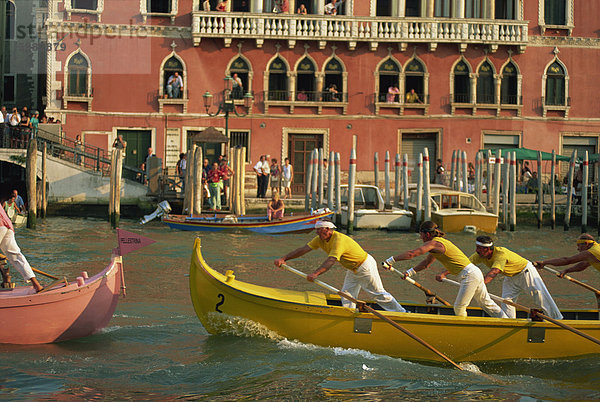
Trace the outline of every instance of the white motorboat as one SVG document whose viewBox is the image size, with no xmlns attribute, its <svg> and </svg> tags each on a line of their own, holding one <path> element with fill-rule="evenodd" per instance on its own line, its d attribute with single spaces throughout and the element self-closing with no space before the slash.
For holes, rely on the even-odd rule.
<svg viewBox="0 0 600 402">
<path fill-rule="evenodd" d="M 371 185 L 361 185 L 355 185 L 354 206 L 354 227 L 360 229 L 377 229 L 400 230 L 410 230 L 413 213 L 407 210 L 398 208 L 386 208 L 384 200 L 378 187 Z M 341 210 L 341 215 L 342 225 L 345 226 L 348 219 L 348 208 L 347 204 L 348 196 L 348 185 L 341 185 L 341 199 L 342 203 Z"/>
</svg>

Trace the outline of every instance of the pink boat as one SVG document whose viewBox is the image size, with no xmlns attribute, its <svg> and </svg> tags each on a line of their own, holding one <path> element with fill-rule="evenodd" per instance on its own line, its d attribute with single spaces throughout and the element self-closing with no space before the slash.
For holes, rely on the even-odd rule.
<svg viewBox="0 0 600 402">
<path fill-rule="evenodd" d="M 31 286 L 15 288 L 11 290 L 0 290 L 0 343 L 17 344 L 39 344 L 56 342 L 88 336 L 97 332 L 107 326 L 116 308 L 121 289 L 125 292 L 122 257 L 113 255 L 111 262 L 104 270 L 89 279 L 84 271 L 74 282 L 54 285 L 48 290 L 36 294 Z"/>
</svg>

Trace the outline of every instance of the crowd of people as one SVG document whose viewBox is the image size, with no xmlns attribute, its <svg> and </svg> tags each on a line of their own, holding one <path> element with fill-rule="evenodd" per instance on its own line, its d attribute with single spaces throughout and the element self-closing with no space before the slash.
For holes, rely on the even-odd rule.
<svg viewBox="0 0 600 402">
<path fill-rule="evenodd" d="M 54 117 L 49 117 L 42 115 L 36 110 L 30 111 L 27 106 L 23 106 L 20 110 L 16 107 L 8 109 L 6 106 L 0 106 L 0 145 L 4 147 L 17 148 L 26 148 L 29 141 L 37 135 L 39 128 L 39 124 L 61 124 L 61 120 L 55 120 Z"/>
</svg>

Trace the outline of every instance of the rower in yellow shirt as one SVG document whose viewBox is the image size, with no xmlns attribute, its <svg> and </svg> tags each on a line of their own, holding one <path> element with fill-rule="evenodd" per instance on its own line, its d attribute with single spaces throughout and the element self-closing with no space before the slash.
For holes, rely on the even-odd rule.
<svg viewBox="0 0 600 402">
<path fill-rule="evenodd" d="M 555 319 L 562 319 L 563 317 L 537 270 L 531 262 L 509 249 L 495 246 L 491 237 L 487 236 L 479 236 L 476 240 L 476 252 L 469 257 L 470 261 L 476 265 L 482 263 L 491 269 L 483 280 L 486 285 L 490 282 L 499 274 L 505 275 L 502 287 L 502 297 L 510 301 L 515 302 L 519 295 L 524 292 L 528 292 L 533 299 L 537 308 L 541 308 L 547 315 Z M 516 318 L 516 312 L 515 307 L 502 303 L 501 308 L 509 318 Z"/>
<path fill-rule="evenodd" d="M 544 260 L 535 262 L 535 266 L 539 269 L 543 268 L 546 265 L 561 266 L 576 264 L 568 268 L 567 268 L 560 272 L 560 277 L 562 277 L 566 274 L 572 272 L 579 272 L 584 270 L 591 266 L 600 271 L 600 245 L 594 239 L 594 237 L 588 234 L 581 234 L 577 241 L 577 249 L 579 253 L 569 257 L 563 257 Z"/>
<path fill-rule="evenodd" d="M 279 267 L 287 261 L 301 256 L 311 251 L 319 248 L 325 251 L 328 255 L 327 259 L 311 274 L 307 276 L 308 281 L 313 281 L 320 275 L 326 272 L 338 261 L 347 270 L 342 291 L 357 299 L 361 288 L 383 308 L 388 311 L 407 312 L 393 296 L 385 290 L 378 272 L 377 264 L 374 258 L 367 253 L 358 243 L 348 236 L 334 230 L 336 227 L 332 222 L 324 220 L 318 220 L 315 225 L 317 236 L 304 246 L 297 249 L 274 261 L 275 266 Z M 342 297 L 342 305 L 349 308 L 355 308 L 355 304 Z"/>
<path fill-rule="evenodd" d="M 389 257 L 385 262 L 390 266 L 397 261 L 408 260 L 429 252 L 427 257 L 413 268 L 406 271 L 405 275 L 410 277 L 422 270 L 427 268 L 436 260 L 443 264 L 446 270 L 436 276 L 436 280 L 441 281 L 449 274 L 457 275 L 460 281 L 460 288 L 454 304 L 454 311 L 457 316 L 467 316 L 466 309 L 472 299 L 491 316 L 501 318 L 508 318 L 502 310 L 490 297 L 484 282 L 481 270 L 472 263 L 461 250 L 450 241 L 442 237 L 445 235 L 433 221 L 424 221 L 420 227 L 420 236 L 425 245 L 416 249 L 408 251 L 398 255 Z"/>
</svg>

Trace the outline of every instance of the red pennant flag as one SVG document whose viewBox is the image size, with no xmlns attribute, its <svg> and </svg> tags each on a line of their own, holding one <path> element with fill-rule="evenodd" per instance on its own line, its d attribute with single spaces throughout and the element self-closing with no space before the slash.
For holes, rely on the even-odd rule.
<svg viewBox="0 0 600 402">
<path fill-rule="evenodd" d="M 119 255 L 123 256 L 138 249 L 157 242 L 149 238 L 121 229 L 117 229 L 118 246 L 119 250 Z"/>
</svg>

